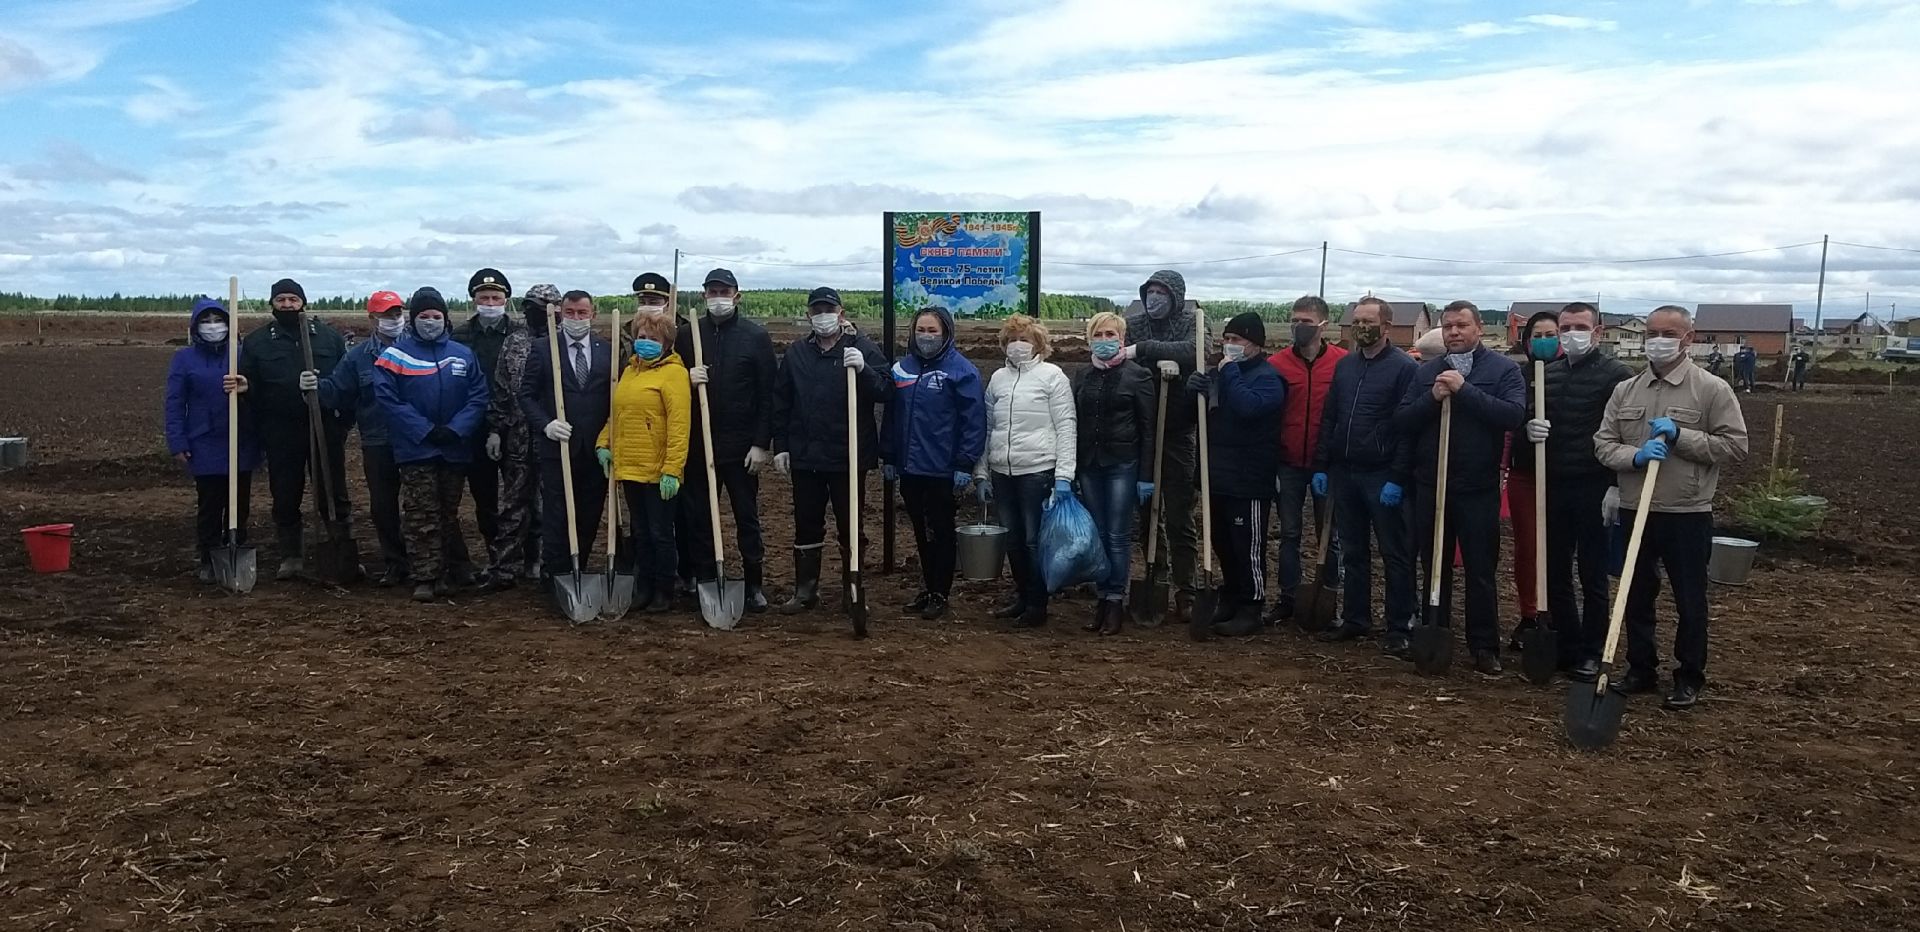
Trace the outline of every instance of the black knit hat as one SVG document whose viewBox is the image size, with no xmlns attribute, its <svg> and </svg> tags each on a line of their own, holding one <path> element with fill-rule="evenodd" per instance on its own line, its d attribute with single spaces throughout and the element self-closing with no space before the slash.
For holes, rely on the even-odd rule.
<svg viewBox="0 0 1920 932">
<path fill-rule="evenodd" d="M 437 289 L 430 287 L 421 287 L 413 294 L 407 305 L 409 322 L 422 311 L 432 309 L 440 312 L 444 315 L 448 310 L 445 300 Z"/>
<path fill-rule="evenodd" d="M 512 291 L 510 283 L 506 276 L 495 268 L 482 268 L 474 273 L 468 284 L 468 293 L 471 298 L 480 288 L 493 288 L 501 291 L 511 297 Z"/>
<path fill-rule="evenodd" d="M 307 302 L 307 297 L 302 286 L 297 282 L 289 278 L 283 278 L 272 285 L 269 300 L 283 294 L 291 294 L 300 298 L 303 305 Z"/>
<path fill-rule="evenodd" d="M 1258 346 L 1265 346 L 1265 333 L 1264 322 L 1258 313 L 1246 312 L 1233 317 L 1227 324 L 1222 335 L 1236 335 Z"/>
</svg>

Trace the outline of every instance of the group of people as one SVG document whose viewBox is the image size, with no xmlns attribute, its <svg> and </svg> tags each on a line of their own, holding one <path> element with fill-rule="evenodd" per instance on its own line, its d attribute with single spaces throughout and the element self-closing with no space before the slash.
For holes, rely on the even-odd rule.
<svg viewBox="0 0 1920 932">
<path fill-rule="evenodd" d="M 1367 296 L 1349 310 L 1350 350 L 1328 340 L 1328 305 L 1315 295 L 1294 302 L 1287 345 L 1272 350 L 1260 315 L 1238 314 L 1213 338 L 1176 271 L 1160 270 L 1140 285 L 1138 308 L 1087 320 L 1088 364 L 1071 376 L 1052 361 L 1049 330 L 1017 314 L 998 330 L 1004 362 L 988 379 L 956 346 L 954 318 L 940 306 L 916 311 L 905 351 L 895 360 L 849 322 L 832 287 L 809 294 L 807 330 L 778 360 L 766 329 L 741 315 L 738 281 L 725 268 L 709 272 L 697 320 L 676 316 L 671 282 L 654 272 L 632 281 L 638 309 L 615 344 L 596 333 L 593 296 L 539 284 L 521 299 L 524 322 L 506 316 L 512 288 L 498 270 L 482 269 L 468 283 L 476 313 L 456 330 L 434 288 L 371 298 L 374 338 L 349 348 L 335 330 L 305 315 L 301 286 L 287 279 L 273 287 L 274 320 L 244 337 L 237 377 L 223 363 L 231 322 L 218 302 L 199 301 L 168 387 L 168 444 L 197 477 L 202 573 L 225 525 L 225 393 L 244 398 L 241 484 L 265 452 L 284 579 L 301 573 L 301 508 L 310 445 L 342 472 L 345 435 L 358 426 L 386 582 L 410 581 L 423 602 L 473 582 L 498 588 L 567 571 L 569 520 L 580 541 L 596 536 L 610 486 L 622 492 L 624 555 L 646 612 L 668 611 L 675 593 L 717 575 L 707 497 L 725 490 L 733 515 L 751 612 L 767 611 L 758 481 L 769 466 L 791 481 L 794 587 L 779 611 L 798 614 L 818 606 L 829 507 L 848 567 L 849 473 L 879 471 L 901 493 L 919 556 L 920 589 L 904 610 L 931 621 L 950 612 L 960 504 L 971 495 L 1005 527 L 1013 592 L 993 614 L 1019 628 L 1046 625 L 1053 597 L 1041 572 L 1040 527 L 1063 495 L 1085 501 L 1108 559 L 1086 629 L 1107 635 L 1121 631 L 1136 538 L 1151 530 L 1149 575 L 1171 589 L 1170 618 L 1223 637 L 1252 636 L 1295 614 L 1308 522 L 1338 543 L 1319 572 L 1336 574 L 1344 597 L 1325 642 L 1366 638 L 1375 630 L 1374 554 L 1381 569 L 1383 651 L 1405 659 L 1423 608 L 1414 566 L 1439 576 L 1437 619 L 1450 617 L 1454 562 L 1465 569 L 1465 638 L 1479 673 L 1502 672 L 1497 567 L 1503 487 L 1512 521 L 1520 632 L 1534 622 L 1533 560 L 1547 561 L 1547 607 L 1567 677 L 1588 681 L 1600 673 L 1616 525 L 1630 525 L 1648 463 L 1662 461 L 1628 602 L 1626 691 L 1659 688 L 1655 602 L 1664 577 L 1678 614 L 1669 706 L 1692 706 L 1705 682 L 1711 508 L 1720 468 L 1746 456 L 1745 422 L 1731 388 L 1690 361 L 1691 314 L 1667 305 L 1648 316 L 1647 370 L 1636 374 L 1603 350 L 1598 309 L 1580 302 L 1528 320 L 1519 363 L 1482 345 L 1479 311 L 1468 301 L 1450 303 L 1420 362 L 1392 342 L 1392 306 Z M 1203 586 L 1198 496 L 1204 483 L 1220 577 L 1209 618 L 1191 617 Z M 458 523 L 463 490 L 470 490 L 490 553 L 475 575 Z M 1545 372 L 1545 411 L 1530 404 L 1535 360 Z M 708 485 L 701 412 L 711 417 L 713 484 Z M 1269 585 L 1269 529 L 1278 511 L 1278 565 Z M 578 481 L 568 515 L 560 475 L 564 461 Z M 317 394 L 324 431 L 309 432 L 307 394 Z M 1546 553 L 1534 553 L 1532 522 L 1547 522 Z M 1440 450 L 1447 450 L 1445 500 L 1437 503 Z M 1547 475 L 1533 475 L 1534 445 L 1546 447 Z M 1534 483 L 1545 483 L 1546 514 L 1533 514 Z M 331 508 L 344 516 L 347 494 L 336 485 Z"/>
</svg>

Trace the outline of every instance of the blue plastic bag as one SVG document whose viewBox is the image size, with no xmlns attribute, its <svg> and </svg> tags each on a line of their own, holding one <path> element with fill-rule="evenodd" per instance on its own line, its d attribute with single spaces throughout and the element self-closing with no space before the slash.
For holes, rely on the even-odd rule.
<svg viewBox="0 0 1920 932">
<path fill-rule="evenodd" d="M 1054 594 L 1072 586 L 1095 582 L 1104 577 L 1108 570 L 1107 557 L 1095 523 L 1090 513 L 1071 492 L 1055 493 L 1053 507 L 1044 513 L 1038 541 L 1038 557 L 1047 591 Z"/>
</svg>

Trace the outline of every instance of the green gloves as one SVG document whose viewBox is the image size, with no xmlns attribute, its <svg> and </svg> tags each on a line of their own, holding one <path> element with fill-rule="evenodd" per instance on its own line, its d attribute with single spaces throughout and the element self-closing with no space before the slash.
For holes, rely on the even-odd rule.
<svg viewBox="0 0 1920 932">
<path fill-rule="evenodd" d="M 613 456 L 609 448 L 599 446 L 596 450 L 596 456 L 603 470 L 603 475 L 610 475 L 613 461 Z"/>
<path fill-rule="evenodd" d="M 674 498 L 680 489 L 681 483 L 679 478 L 669 475 L 663 475 L 660 480 L 660 495 L 663 500 L 670 500 Z"/>
</svg>

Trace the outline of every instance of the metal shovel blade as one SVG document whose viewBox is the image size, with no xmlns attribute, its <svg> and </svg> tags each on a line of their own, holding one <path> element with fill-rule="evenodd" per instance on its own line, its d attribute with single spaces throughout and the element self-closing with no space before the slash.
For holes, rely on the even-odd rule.
<svg viewBox="0 0 1920 932">
<path fill-rule="evenodd" d="M 1557 633 L 1547 612 L 1542 611 L 1537 613 L 1534 627 L 1522 634 L 1522 650 L 1521 665 L 1524 678 L 1533 685 L 1547 685 L 1557 671 L 1559 655 Z"/>
<path fill-rule="evenodd" d="M 595 620 L 600 614 L 606 598 L 605 576 L 600 574 L 587 575 L 576 570 L 570 574 L 553 576 L 553 589 L 557 606 L 563 615 L 574 624 L 584 624 Z"/>
<path fill-rule="evenodd" d="M 1338 597 L 1335 591 L 1323 583 L 1319 578 L 1306 587 L 1297 604 L 1294 620 L 1301 630 L 1308 633 L 1316 633 L 1333 628 L 1337 624 L 1338 608 Z"/>
<path fill-rule="evenodd" d="M 745 589 L 743 580 L 727 579 L 724 566 L 718 566 L 715 580 L 697 580 L 696 589 L 702 618 L 709 627 L 719 630 L 734 630 L 742 618 L 745 610 Z"/>
<path fill-rule="evenodd" d="M 867 625 L 869 618 L 869 613 L 865 598 L 865 592 L 860 572 L 856 570 L 845 574 L 845 602 L 847 610 L 851 617 L 853 626 L 853 634 L 856 639 L 864 639 L 867 635 Z"/>
<path fill-rule="evenodd" d="M 625 616 L 631 608 L 636 586 L 635 577 L 629 573 L 621 573 L 610 570 L 603 574 L 601 585 L 605 594 L 597 616 L 603 620 L 617 620 Z"/>
<path fill-rule="evenodd" d="M 1164 623 L 1167 605 L 1166 584 L 1153 579 L 1153 569 L 1149 568 L 1147 579 L 1130 579 L 1128 589 L 1128 609 L 1135 623 L 1145 627 L 1158 627 Z"/>
<path fill-rule="evenodd" d="M 1593 683 L 1573 683 L 1568 691 L 1563 715 L 1569 742 L 1577 748 L 1584 750 L 1598 750 L 1611 745 L 1618 736 L 1627 702 L 1625 695 L 1609 688 L 1607 677 L 1603 674 Z"/>
<path fill-rule="evenodd" d="M 315 569 L 319 578 L 337 585 L 347 585 L 358 581 L 362 574 L 357 547 L 348 530 L 342 524 L 330 523 L 325 534 L 317 543 L 315 549 Z"/>
<path fill-rule="evenodd" d="M 1218 593 L 1210 584 L 1194 592 L 1190 608 L 1191 613 L 1188 623 L 1189 639 L 1197 642 L 1211 640 L 1213 617 L 1218 605 Z"/>
<path fill-rule="evenodd" d="M 1449 628 L 1432 624 L 1422 624 L 1412 628 L 1410 632 L 1410 651 L 1415 668 L 1420 674 L 1434 676 L 1445 674 L 1451 666 L 1453 655 L 1453 641 Z"/>
<path fill-rule="evenodd" d="M 250 593 L 257 581 L 257 551 L 255 547 L 230 543 L 211 552 L 211 562 L 216 581 L 224 589 L 239 594 Z"/>
</svg>

